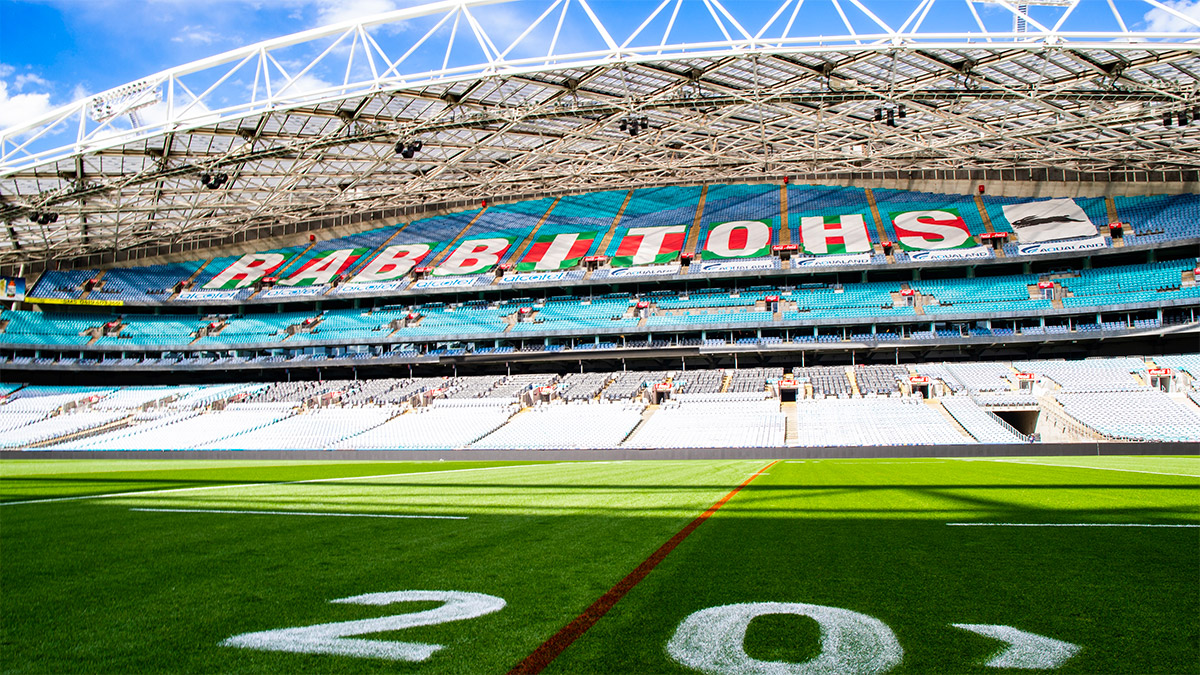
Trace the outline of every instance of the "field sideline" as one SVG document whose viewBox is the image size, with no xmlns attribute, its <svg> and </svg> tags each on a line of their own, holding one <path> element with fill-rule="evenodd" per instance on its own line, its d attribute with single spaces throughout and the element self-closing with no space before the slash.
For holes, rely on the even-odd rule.
<svg viewBox="0 0 1200 675">
<path fill-rule="evenodd" d="M 1192 457 L 1024 457 L 1000 459 L 868 459 L 567 462 L 336 462 L 120 460 L 13 460 L 0 462 L 0 668 L 6 673 L 109 672 L 230 672 L 603 673 L 998 672 L 1039 667 L 1068 672 L 1200 672 L 1200 459 Z"/>
</svg>

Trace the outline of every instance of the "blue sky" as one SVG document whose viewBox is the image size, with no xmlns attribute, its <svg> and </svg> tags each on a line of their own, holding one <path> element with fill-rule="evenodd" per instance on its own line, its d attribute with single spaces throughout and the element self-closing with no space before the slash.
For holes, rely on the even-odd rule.
<svg viewBox="0 0 1200 675">
<path fill-rule="evenodd" d="M 124 84 L 156 72 L 241 46 L 358 16 L 420 3 L 415 0 L 0 0 L 0 130 L 82 97 Z M 653 7 L 652 2 L 628 0 L 590 0 L 620 42 Z M 511 4 L 479 9 L 489 30 L 503 37 L 506 27 L 516 28 L 542 11 L 548 2 Z M 1178 29 L 1182 24 L 1172 16 L 1138 2 L 1117 2 L 1131 28 Z M 746 27 L 763 23 L 779 4 L 773 0 L 725 0 L 740 18 L 751 17 Z M 868 5 L 888 22 L 907 14 L 915 2 L 894 0 L 869 0 Z M 1076 11 L 1082 17 L 1094 16 L 1099 29 L 1110 29 L 1112 20 L 1105 0 L 1082 0 L 1089 9 Z M 1189 15 L 1200 17 L 1200 0 L 1173 0 L 1167 3 Z M 833 17 L 827 0 L 809 0 L 804 9 Z M 1003 23 L 1011 18 L 998 8 L 981 6 L 981 14 Z M 872 30 L 847 1 L 843 3 L 861 32 Z M 954 8 L 960 13 L 967 11 L 959 0 L 941 0 L 938 6 Z M 686 0 L 694 12 L 706 12 L 699 0 Z M 576 35 L 570 44 L 584 44 L 596 36 Z M 951 21 L 950 14 L 939 20 Z"/>
</svg>

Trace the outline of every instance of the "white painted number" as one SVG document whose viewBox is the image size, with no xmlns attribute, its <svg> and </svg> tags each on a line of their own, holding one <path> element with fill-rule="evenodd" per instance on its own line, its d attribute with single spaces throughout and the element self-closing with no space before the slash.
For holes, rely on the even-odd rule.
<svg viewBox="0 0 1200 675">
<path fill-rule="evenodd" d="M 701 610 L 688 616 L 679 627 L 667 646 L 670 656 L 683 665 L 711 674 L 816 675 L 860 675 L 884 673 L 898 665 L 904 652 L 891 630 L 882 622 L 872 617 L 845 609 L 810 604 L 765 602 L 727 605 Z M 820 625 L 821 653 L 809 661 L 798 663 L 754 660 L 744 650 L 745 633 L 752 619 L 770 614 L 789 614 L 811 617 Z"/>
<path fill-rule="evenodd" d="M 1023 631 L 1010 626 L 983 624 L 951 624 L 956 627 L 1005 642 L 1009 646 L 994 655 L 984 664 L 989 667 L 1048 670 L 1056 669 L 1080 651 L 1080 647 L 1074 644 Z"/>
<path fill-rule="evenodd" d="M 440 607 L 413 613 L 241 634 L 225 640 L 221 645 L 259 650 L 314 654 L 328 654 L 405 661 L 424 661 L 444 646 L 429 644 L 347 638 L 353 636 L 438 624 L 474 618 L 497 612 L 507 605 L 503 599 L 486 594 L 454 591 L 398 591 L 365 594 L 331 601 L 337 603 L 383 606 L 403 602 L 437 601 L 446 603 Z"/>
</svg>

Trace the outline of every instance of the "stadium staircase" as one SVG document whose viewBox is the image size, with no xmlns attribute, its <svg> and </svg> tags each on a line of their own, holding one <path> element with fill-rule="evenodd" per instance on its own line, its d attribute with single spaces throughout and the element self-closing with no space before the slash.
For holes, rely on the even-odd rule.
<svg viewBox="0 0 1200 675">
<path fill-rule="evenodd" d="M 120 429 L 131 425 L 135 419 L 135 414 L 101 426 L 90 428 L 74 433 L 57 436 L 28 444 L 27 449 L 36 449 L 84 439 Z"/>
<path fill-rule="evenodd" d="M 977 439 L 944 407 L 938 399 L 933 398 L 923 400 L 925 404 L 934 409 L 955 429 L 967 439 L 973 441 Z"/>
<path fill-rule="evenodd" d="M 638 423 L 622 441 L 622 444 L 634 438 L 646 424 L 653 414 L 659 410 L 661 406 L 652 404 L 647 406 L 641 415 L 641 418 Z"/>
<path fill-rule="evenodd" d="M 433 260 L 431 260 L 428 266 L 432 267 L 436 267 L 440 265 L 451 255 L 465 235 L 483 215 L 489 207 L 485 206 L 465 225 L 447 245 L 445 249 Z"/>
<path fill-rule="evenodd" d="M 874 222 L 879 242 L 888 241 L 889 239 L 884 228 L 883 223 L 877 203 L 872 188 L 865 188 L 864 190 L 866 197 Z M 889 263 L 894 263 L 895 259 L 893 254 L 888 254 L 887 259 Z"/>
<path fill-rule="evenodd" d="M 690 254 L 694 254 L 697 248 L 698 239 L 700 232 L 702 219 L 708 190 L 708 185 L 703 185 L 691 227 L 687 235 L 683 252 Z"/>
<path fill-rule="evenodd" d="M 1107 215 L 1110 223 L 1117 222 L 1120 220 L 1114 199 L 1110 196 L 1105 196 L 1104 199 Z M 1124 238 L 1111 238 L 1111 243 L 1114 248 L 1119 248 L 1124 247 L 1125 243 Z"/>
<path fill-rule="evenodd" d="M 108 270 L 102 269 L 95 275 L 91 278 L 98 280 L 102 285 L 104 276 Z M 98 287 L 93 287 L 93 289 L 84 292 L 80 297 L 81 300 L 88 299 L 91 294 Z"/>
<path fill-rule="evenodd" d="M 786 417 L 784 444 L 786 446 L 793 446 L 798 436 L 798 424 L 797 403 L 793 401 L 781 403 L 780 410 Z"/>
<path fill-rule="evenodd" d="M 854 367 L 846 368 L 847 378 L 849 380 L 852 394 L 855 398 L 861 397 L 861 393 L 858 387 L 856 373 Z"/>
<path fill-rule="evenodd" d="M 786 245 L 791 243 L 791 238 L 788 220 L 788 192 L 787 185 L 780 185 L 780 214 L 779 245 Z"/>
<path fill-rule="evenodd" d="M 549 217 L 561 200 L 561 196 L 555 198 L 549 207 L 531 230 L 528 236 L 521 242 L 516 247 L 510 259 L 512 262 L 519 262 L 528 248 L 536 241 L 537 233 Z"/>
<path fill-rule="evenodd" d="M 611 241 L 617 230 L 625 210 L 631 200 L 634 190 L 630 189 L 626 195 L 624 200 L 621 206 L 618 210 L 611 224 L 601 240 L 600 245 L 596 248 L 597 254 L 601 255 L 608 250 Z M 588 271 L 584 278 L 590 278 L 592 272 Z"/>
<path fill-rule="evenodd" d="M 198 267 L 194 273 L 184 280 L 180 287 L 185 290 L 190 288 L 195 281 L 212 261 L 212 258 L 206 260 Z M 168 299 L 168 301 L 176 299 L 180 294 L 180 292 L 176 292 L 172 288 L 172 292 Z"/>
<path fill-rule="evenodd" d="M 981 194 L 975 194 L 974 199 L 977 209 L 982 219 L 986 232 L 991 233 L 995 232 L 990 216 L 984 202 Z M 999 258 L 1005 257 L 1005 253 L 1002 247 L 995 249 L 994 253 Z"/>
</svg>

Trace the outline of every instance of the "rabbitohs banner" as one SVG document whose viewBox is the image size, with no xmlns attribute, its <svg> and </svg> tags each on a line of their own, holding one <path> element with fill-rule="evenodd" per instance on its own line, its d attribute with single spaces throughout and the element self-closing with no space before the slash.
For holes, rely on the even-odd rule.
<svg viewBox="0 0 1200 675">
<path fill-rule="evenodd" d="M 938 250 L 973 247 L 977 245 L 971 235 L 968 227 L 957 209 L 950 207 L 936 210 L 893 212 L 889 214 L 894 226 L 899 246 L 906 251 Z"/>
<path fill-rule="evenodd" d="M 1071 199 L 1065 198 L 1001 206 L 1004 216 L 1012 227 L 1020 244 L 1027 244 L 1073 238 L 1096 236 L 1097 230 L 1080 206 Z"/>
<path fill-rule="evenodd" d="M 280 268 L 289 256 L 282 253 L 266 252 L 268 253 L 253 253 L 245 255 L 236 261 L 203 285 L 203 289 L 240 289 L 250 286 L 256 281 Z"/>
<path fill-rule="evenodd" d="M 334 276 L 342 273 L 349 269 L 360 257 L 368 252 L 368 248 L 355 248 L 324 251 L 318 253 L 286 278 L 279 281 L 280 285 L 292 287 L 319 286 L 328 284 Z"/>
<path fill-rule="evenodd" d="M 806 253 L 814 255 L 851 255 L 869 252 L 871 248 L 871 243 L 863 214 L 843 214 L 830 216 L 805 216 L 800 218 L 800 237 Z"/>
<path fill-rule="evenodd" d="M 507 236 L 497 236 L 463 241 L 432 273 L 434 277 L 476 274 L 486 272 L 496 265 L 515 241 L 515 237 Z"/>
<path fill-rule="evenodd" d="M 772 233 L 768 220 L 736 221 L 722 223 L 710 228 L 701 256 L 702 260 L 761 257 L 769 255 Z"/>
<path fill-rule="evenodd" d="M 393 281 L 402 278 L 427 256 L 434 246 L 434 243 L 411 243 L 388 246 L 376 256 L 357 274 L 350 280 L 349 284 L 370 284 Z"/>
<path fill-rule="evenodd" d="M 596 237 L 597 231 L 585 232 L 561 233 L 541 236 L 536 239 L 520 262 L 516 264 L 515 269 L 522 272 L 533 271 L 550 271 L 570 268 L 576 265 L 587 253 Z"/>
<path fill-rule="evenodd" d="M 682 249 L 686 232 L 686 226 L 681 224 L 668 226 L 636 227 L 628 229 L 611 261 L 612 267 L 628 267 L 640 265 L 667 263 L 675 259 Z"/>
</svg>

